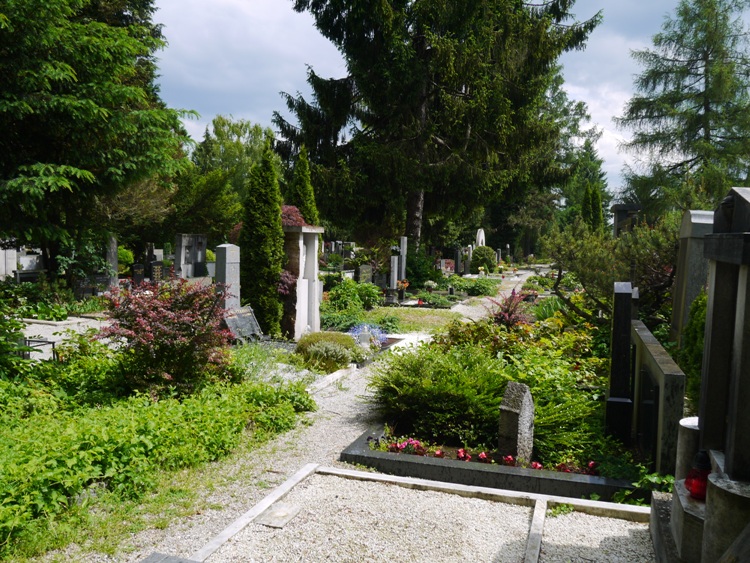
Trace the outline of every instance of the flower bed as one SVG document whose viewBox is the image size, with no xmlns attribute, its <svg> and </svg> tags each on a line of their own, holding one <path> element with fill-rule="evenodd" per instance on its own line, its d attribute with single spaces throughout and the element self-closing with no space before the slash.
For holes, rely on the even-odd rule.
<svg viewBox="0 0 750 563">
<path fill-rule="evenodd" d="M 368 439 L 383 434 L 383 426 L 374 426 L 364 433 L 341 453 L 340 461 L 367 466 L 384 473 L 467 485 L 576 498 L 594 498 L 609 502 L 618 491 L 634 489 L 633 485 L 625 480 L 613 479 L 587 474 L 510 466 L 497 463 L 476 463 L 434 456 L 408 455 L 371 449 Z M 644 491 L 642 496 L 647 497 L 648 493 Z"/>
</svg>

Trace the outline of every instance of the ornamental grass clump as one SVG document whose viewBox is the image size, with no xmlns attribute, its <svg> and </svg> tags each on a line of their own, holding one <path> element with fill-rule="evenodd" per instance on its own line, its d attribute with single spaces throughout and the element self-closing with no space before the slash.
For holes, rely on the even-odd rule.
<svg viewBox="0 0 750 563">
<path fill-rule="evenodd" d="M 167 389 L 179 393 L 193 391 L 199 383 L 209 378 L 224 378 L 229 376 L 228 363 L 228 347 L 232 337 L 231 332 L 221 327 L 224 310 L 221 306 L 224 289 L 217 291 L 215 287 L 189 283 L 182 279 L 174 279 L 167 283 L 143 283 L 129 291 L 115 291 L 108 295 L 110 325 L 101 330 L 99 337 L 109 339 L 118 347 L 123 378 L 131 390 L 146 390 L 154 392 Z"/>
</svg>

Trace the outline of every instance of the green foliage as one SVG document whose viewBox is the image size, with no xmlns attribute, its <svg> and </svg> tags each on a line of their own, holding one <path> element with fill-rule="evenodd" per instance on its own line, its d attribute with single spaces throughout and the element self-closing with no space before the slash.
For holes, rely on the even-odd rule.
<svg viewBox="0 0 750 563">
<path fill-rule="evenodd" d="M 320 225 L 320 220 L 315 200 L 315 196 L 311 180 L 307 150 L 303 145 L 300 150 L 295 164 L 293 178 L 286 197 L 286 203 L 297 207 L 308 224 L 313 225 Z"/>
<path fill-rule="evenodd" d="M 383 301 L 383 294 L 381 289 L 377 285 L 370 283 L 358 283 L 356 288 L 357 290 L 357 294 L 365 310 L 370 310 L 376 306 L 381 305 Z"/>
<path fill-rule="evenodd" d="M 477 214 L 478 210 L 514 182 L 533 183 L 540 180 L 539 169 L 549 169 L 549 155 L 556 150 L 559 131 L 556 121 L 540 119 L 553 67 L 562 52 L 581 46 L 599 20 L 598 16 L 584 23 L 570 22 L 569 4 L 552 3 L 532 6 L 515 2 L 425 4 L 418 2 L 389 3 L 376 10 L 367 2 L 295 0 L 296 11 L 309 11 L 322 34 L 332 41 L 347 62 L 348 76 L 330 80 L 308 71 L 315 103 L 287 95 L 287 106 L 300 123 L 293 126 L 276 112 L 273 119 L 286 141 L 279 149 L 290 156 L 304 144 L 311 152 L 319 205 L 325 217 L 343 228 L 392 236 L 405 232 L 416 243 L 428 229 L 443 235 Z"/>
<path fill-rule="evenodd" d="M 236 385 L 221 384 L 209 385 L 199 393 L 181 400 L 167 398 L 155 402 L 145 394 L 83 409 L 80 401 L 67 402 L 68 396 L 37 381 L 30 381 L 20 386 L 0 381 L 0 404 L 8 405 L 9 393 L 13 407 L 9 410 L 0 408 L 0 534 L 0 558 L 13 561 L 23 547 L 33 550 L 33 537 L 48 537 L 60 515 L 84 509 L 95 500 L 95 488 L 122 499 L 139 499 L 152 488 L 158 471 L 171 471 L 219 459 L 235 448 L 246 427 L 259 439 L 291 429 L 298 413 L 315 407 L 301 382 L 274 386 L 247 379 Z"/>
<path fill-rule="evenodd" d="M 284 237 L 281 220 L 281 197 L 270 144 L 267 143 L 260 163 L 252 169 L 245 202 L 245 213 L 239 245 L 242 249 L 241 270 L 241 288 L 243 300 L 249 302 L 264 333 L 272 335 L 280 334 L 281 328 L 282 305 L 277 289 L 284 261 Z"/>
<path fill-rule="evenodd" d="M 619 503 L 639 505 L 646 505 L 647 503 L 640 495 L 645 491 L 655 491 L 669 493 L 673 492 L 674 484 L 674 476 L 670 475 L 664 475 L 657 473 L 648 473 L 645 467 L 639 465 L 640 476 L 636 482 L 632 483 L 634 489 L 617 491 L 613 496 L 613 501 Z"/>
<path fill-rule="evenodd" d="M 617 121 L 622 127 L 633 130 L 633 136 L 625 145 L 630 151 L 642 156 L 644 174 L 628 169 L 626 176 L 625 202 L 641 204 L 647 221 L 653 222 L 664 208 L 696 209 L 716 207 L 731 186 L 745 185 L 750 149 L 750 101 L 747 96 L 750 78 L 745 70 L 750 63 L 750 55 L 745 16 L 746 3 L 733 0 L 682 0 L 676 7 L 674 14 L 664 19 L 661 32 L 653 36 L 653 48 L 634 51 L 633 57 L 644 69 L 635 79 L 636 93 L 625 106 L 624 113 Z"/>
<path fill-rule="evenodd" d="M 214 246 L 226 242 L 232 229 L 242 221 L 243 215 L 242 199 L 230 182 L 231 173 L 221 169 L 210 170 L 200 174 L 196 166 L 192 166 L 177 178 L 178 193 L 173 197 L 173 209 L 167 221 L 171 232 L 194 233 L 204 233 L 207 237 L 209 246 Z"/>
<path fill-rule="evenodd" d="M 704 335 L 706 319 L 707 299 L 707 292 L 703 289 L 691 305 L 687 322 L 682 331 L 681 340 L 682 345 L 677 354 L 677 360 L 686 377 L 686 395 L 692 406 L 696 408 L 700 401 L 701 376 L 704 345 Z"/>
<path fill-rule="evenodd" d="M 484 277 L 474 279 L 471 283 L 466 284 L 465 289 L 466 293 L 471 296 L 497 296 L 499 280 L 492 279 Z"/>
<path fill-rule="evenodd" d="M 352 336 L 338 332 L 324 332 L 305 334 L 298 342 L 295 352 L 302 356 L 306 368 L 325 373 L 330 373 L 347 366 L 351 363 L 364 360 L 364 353 Z"/>
<path fill-rule="evenodd" d="M 117 250 L 118 268 L 118 274 L 127 274 L 134 261 L 134 255 L 133 251 L 123 246 L 118 246 Z"/>
<path fill-rule="evenodd" d="M 459 346 L 443 351 L 424 345 L 409 353 L 388 356 L 383 362 L 376 365 L 370 383 L 373 393 L 371 401 L 380 416 L 391 423 L 403 434 L 415 434 L 427 440 L 458 445 L 484 443 L 492 443 L 497 431 L 497 415 L 507 379 L 503 376 L 503 362 L 482 351 Z"/>
<path fill-rule="evenodd" d="M 627 474 L 628 465 L 616 463 L 621 447 L 618 443 L 603 437 L 603 401 L 606 389 L 607 363 L 593 356 L 593 337 L 585 331 L 561 330 L 540 324 L 530 328 L 511 331 L 486 319 L 475 323 L 453 323 L 430 344 L 421 346 L 411 352 L 389 357 L 377 366 L 371 382 L 374 404 L 385 420 L 397 427 L 400 433 L 412 433 L 421 438 L 457 445 L 493 444 L 496 438 L 497 410 L 507 380 L 518 381 L 529 386 L 535 402 L 535 451 L 540 461 L 547 465 L 572 462 L 581 467 L 593 459 L 607 465 L 611 476 Z"/>
<path fill-rule="evenodd" d="M 407 252 L 406 277 L 415 288 L 419 288 L 424 287 L 425 282 L 429 280 L 438 280 L 442 277 L 442 273 L 434 268 L 434 259 L 426 254 L 425 249 L 421 247 L 418 251 L 412 248 Z"/>
<path fill-rule="evenodd" d="M 370 309 L 381 302 L 381 290 L 372 284 L 359 284 L 350 278 L 343 278 L 328 293 L 321 306 L 321 325 L 324 329 L 347 330 L 362 321 L 366 303 Z"/>
<path fill-rule="evenodd" d="M 30 367 L 30 361 L 22 359 L 23 343 L 23 329 L 25 325 L 21 320 L 12 306 L 7 300 L 0 298 L 0 381 L 14 379 L 22 377 Z"/>
<path fill-rule="evenodd" d="M 615 281 L 630 280 L 633 286 L 640 289 L 640 313 L 646 324 L 653 328 L 665 318 L 664 308 L 669 306 L 669 298 L 677 256 L 677 243 L 678 229 L 676 215 L 668 215 L 653 226 L 638 225 L 630 232 L 623 233 L 616 239 L 602 230 L 594 231 L 580 220 L 562 229 L 554 228 L 551 233 L 542 240 L 544 252 L 551 258 L 558 268 L 559 283 L 553 285 L 554 293 L 566 303 L 566 307 L 578 316 L 592 323 L 601 323 L 599 316 L 591 311 L 601 311 L 608 318 L 611 313 L 611 303 Z M 584 299 L 580 306 L 576 305 L 575 291 L 583 288 Z M 563 271 L 575 275 L 575 280 L 563 278 Z"/>
<path fill-rule="evenodd" d="M 151 0 L 146 0 L 137 7 L 127 3 L 101 11 L 89 1 L 49 0 L 3 3 L 4 28 L 0 37 L 0 131 L 0 238 L 14 237 L 57 252 L 59 243 L 75 241 L 77 235 L 89 228 L 101 229 L 96 210 L 98 199 L 118 193 L 129 185 L 153 177 L 164 178 L 176 174 L 186 164 L 181 147 L 188 141 L 180 121 L 181 113 L 166 107 L 156 94 L 153 53 L 165 45 L 159 28 L 149 20 L 154 10 Z"/>
<path fill-rule="evenodd" d="M 497 257 L 495 251 L 491 248 L 487 246 L 478 246 L 472 253 L 472 257 L 470 267 L 470 273 L 475 274 L 479 274 L 479 266 L 483 267 L 486 274 L 494 273 L 497 268 Z"/>
<path fill-rule="evenodd" d="M 555 296 L 550 296 L 537 301 L 532 308 L 534 316 L 537 321 L 543 321 L 552 317 L 558 312 L 564 310 L 565 306 L 564 302 Z"/>
</svg>

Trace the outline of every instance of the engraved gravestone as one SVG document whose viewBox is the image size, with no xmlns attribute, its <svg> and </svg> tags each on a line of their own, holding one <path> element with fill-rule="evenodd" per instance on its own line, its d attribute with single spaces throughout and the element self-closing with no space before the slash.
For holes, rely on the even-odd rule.
<svg viewBox="0 0 750 563">
<path fill-rule="evenodd" d="M 248 341 L 257 340 L 263 335 L 253 311 L 251 307 L 246 306 L 234 310 L 228 311 L 224 319 L 228 329 L 231 331 L 235 339 L 243 343 Z"/>
<path fill-rule="evenodd" d="M 499 435 L 498 446 L 499 452 L 504 455 L 510 454 L 519 459 L 527 461 L 531 460 L 533 449 L 534 403 L 528 385 L 510 381 L 507 386 L 500 408 Z"/>
<path fill-rule="evenodd" d="M 133 264 L 131 267 L 133 284 L 136 286 L 142 284 L 145 278 L 145 268 L 143 264 Z"/>
<path fill-rule="evenodd" d="M 160 283 L 163 279 L 163 262 L 159 261 L 153 261 L 151 264 L 151 281 L 155 283 Z"/>
</svg>

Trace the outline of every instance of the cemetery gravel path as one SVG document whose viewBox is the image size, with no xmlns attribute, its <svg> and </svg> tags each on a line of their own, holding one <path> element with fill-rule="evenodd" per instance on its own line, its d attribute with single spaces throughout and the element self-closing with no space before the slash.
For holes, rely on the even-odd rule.
<svg viewBox="0 0 750 563">
<path fill-rule="evenodd" d="M 46 563 L 62 561 L 101 563 L 137 563 L 155 552 L 188 558 L 307 463 L 314 463 L 333 467 L 352 468 L 338 460 L 339 453 L 376 421 L 364 399 L 367 395 L 367 379 L 371 365 L 361 369 L 350 369 L 329 385 L 313 391 L 318 408 L 316 412 L 306 414 L 302 424 L 260 448 L 250 452 L 236 453 L 221 461 L 208 465 L 200 471 L 200 481 L 207 484 L 200 489 L 192 512 L 189 516 L 174 520 L 164 527 L 158 525 L 134 534 L 121 544 L 117 553 L 110 555 L 88 551 L 82 538 L 82 548 L 77 543 L 38 559 Z M 207 559 L 207 563 L 230 561 L 256 561 L 243 548 L 241 542 L 227 550 L 223 548 Z M 471 321 L 488 314 L 487 301 L 473 300 L 455 308 Z M 508 530 L 515 526 L 528 529 L 529 514 L 515 509 L 506 511 Z M 405 552 L 403 560 L 452 561 L 456 558 L 430 550 L 416 559 Z M 421 534 L 432 541 L 440 542 L 440 530 L 433 527 Z M 341 554 L 321 559 L 337 561 L 358 561 L 358 557 Z M 478 530 L 477 518 L 467 513 L 465 528 Z M 382 497 L 381 501 L 393 505 L 395 501 L 383 490 L 368 493 Z M 520 561 L 518 553 L 508 551 L 499 561 Z M 409 536 L 420 536 L 419 530 L 404 530 L 402 541 L 410 543 Z M 633 531 L 632 526 L 617 532 L 627 535 L 643 534 L 643 528 Z M 521 280 L 509 280 L 501 289 L 508 292 Z M 610 561 L 649 560 L 624 556 L 606 559 Z M 490 528 L 481 532 L 491 537 L 498 530 L 496 521 Z M 373 530 L 365 530 L 369 534 L 361 540 L 371 545 Z M 576 560 L 574 551 L 568 551 L 562 560 Z M 486 560 L 475 552 L 465 554 L 478 561 Z M 378 560 L 376 544 L 373 553 L 367 560 Z M 417 340 L 427 335 L 410 335 L 411 340 Z M 342 508 L 331 506 L 331 512 L 341 512 Z M 272 556 L 256 560 L 268 561 L 277 559 Z M 334 547 L 337 538 L 328 538 Z M 299 560 L 322 560 L 308 557 Z M 611 525 L 623 526 L 620 521 Z M 179 485 L 179 474 L 174 481 Z M 604 528 L 599 521 L 596 527 Z M 354 485 L 346 485 L 354 491 Z M 460 512 L 460 504 L 454 507 Z"/>
</svg>

